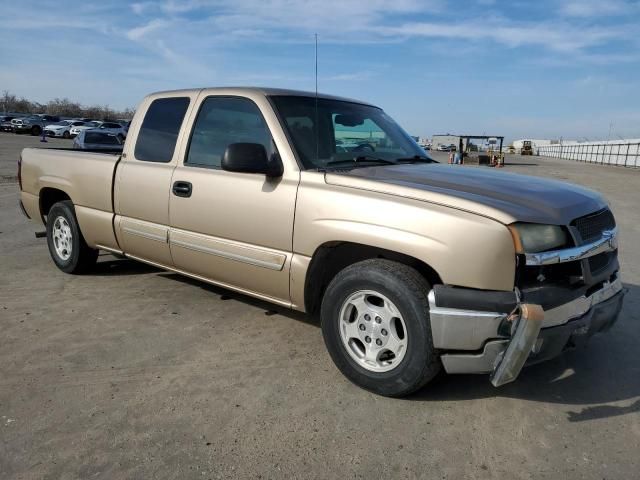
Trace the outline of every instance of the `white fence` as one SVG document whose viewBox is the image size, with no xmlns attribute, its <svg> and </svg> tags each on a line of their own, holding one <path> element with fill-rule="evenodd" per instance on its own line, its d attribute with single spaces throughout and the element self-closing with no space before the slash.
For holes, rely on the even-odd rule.
<svg viewBox="0 0 640 480">
<path fill-rule="evenodd" d="M 632 143 L 621 143 L 608 142 L 604 143 L 589 143 L 561 144 L 537 147 L 537 154 L 556 158 L 572 160 L 590 163 L 640 168 L 640 142 Z"/>
</svg>

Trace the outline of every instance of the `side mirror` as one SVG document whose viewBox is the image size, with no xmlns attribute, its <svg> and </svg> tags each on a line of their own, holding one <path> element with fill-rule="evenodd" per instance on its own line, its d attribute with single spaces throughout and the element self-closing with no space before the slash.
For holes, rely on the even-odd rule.
<svg viewBox="0 0 640 480">
<path fill-rule="evenodd" d="M 262 144 L 252 143 L 235 143 L 229 145 L 225 151 L 222 159 L 221 166 L 223 170 L 244 173 L 257 173 L 267 175 L 265 176 L 275 178 L 283 176 L 283 166 L 278 156 L 274 154 L 270 160 L 266 150 Z"/>
</svg>

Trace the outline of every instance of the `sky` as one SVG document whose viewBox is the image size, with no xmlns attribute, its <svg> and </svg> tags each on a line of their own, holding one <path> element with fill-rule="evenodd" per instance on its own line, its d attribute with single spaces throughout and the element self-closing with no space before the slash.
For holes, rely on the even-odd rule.
<svg viewBox="0 0 640 480">
<path fill-rule="evenodd" d="M 64 97 L 86 104 L 107 104 L 115 108 L 135 107 L 146 94 L 158 90 L 212 86 L 264 86 L 314 90 L 314 34 L 318 35 L 318 85 L 321 92 L 356 98 L 381 106 L 411 134 L 423 136 L 444 133 L 503 135 L 509 139 L 524 138 L 605 139 L 640 137 L 640 0 L 540 0 L 536 1 L 460 0 L 182 0 L 142 1 L 44 0 L 27 2 L 0 0 L 0 89 L 41 102 Z"/>
</svg>

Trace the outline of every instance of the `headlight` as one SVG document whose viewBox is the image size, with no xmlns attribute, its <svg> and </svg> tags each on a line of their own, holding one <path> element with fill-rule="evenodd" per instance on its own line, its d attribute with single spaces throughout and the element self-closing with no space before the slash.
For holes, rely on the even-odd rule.
<svg viewBox="0 0 640 480">
<path fill-rule="evenodd" d="M 515 248 L 517 253 L 535 253 L 565 247 L 569 242 L 568 236 L 566 232 L 562 227 L 553 225 L 545 225 L 529 223 L 516 223 L 509 226 L 514 242 Z"/>
</svg>

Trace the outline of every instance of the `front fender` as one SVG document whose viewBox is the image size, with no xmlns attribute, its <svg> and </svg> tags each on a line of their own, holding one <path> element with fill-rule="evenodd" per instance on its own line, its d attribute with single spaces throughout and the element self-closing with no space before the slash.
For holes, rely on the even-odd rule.
<svg viewBox="0 0 640 480">
<path fill-rule="evenodd" d="M 319 246 L 327 243 L 344 241 L 386 249 L 421 260 L 436 271 L 444 283 L 472 288 L 509 291 L 513 289 L 515 274 L 515 251 L 511 236 L 507 228 L 499 222 L 482 216 L 448 207 L 402 197 L 326 184 L 316 172 L 303 172 L 297 203 L 293 245 L 295 253 L 311 257 Z"/>
</svg>

